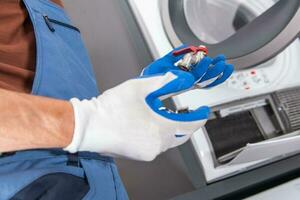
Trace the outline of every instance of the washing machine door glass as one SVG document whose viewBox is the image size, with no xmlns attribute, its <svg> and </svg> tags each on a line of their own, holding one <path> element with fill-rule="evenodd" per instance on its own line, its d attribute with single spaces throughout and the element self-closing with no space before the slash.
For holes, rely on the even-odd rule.
<svg viewBox="0 0 300 200">
<path fill-rule="evenodd" d="M 186 20 L 191 30 L 199 40 L 209 44 L 213 44 L 218 43 L 226 39 L 231 36 L 244 26 L 260 15 L 272 6 L 275 2 L 271 0 L 207 0 L 184 0 L 184 12 Z"/>
<path fill-rule="evenodd" d="M 296 38 L 300 31 L 300 0 L 202 0 L 161 0 L 161 15 L 165 30 L 170 40 L 174 47 L 181 44 L 206 45 L 208 48 L 210 57 L 219 54 L 224 54 L 229 58 L 229 62 L 233 63 L 239 69 L 249 68 L 265 62 L 278 54 Z"/>
</svg>

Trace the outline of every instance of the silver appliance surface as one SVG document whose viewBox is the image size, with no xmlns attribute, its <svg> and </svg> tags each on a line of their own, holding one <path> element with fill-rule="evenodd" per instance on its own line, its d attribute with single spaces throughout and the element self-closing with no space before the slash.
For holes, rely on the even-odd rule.
<svg viewBox="0 0 300 200">
<path fill-rule="evenodd" d="M 284 1 L 262 0 L 251 1 L 235 0 L 224 1 L 214 0 L 180 0 L 176 1 L 166 0 L 155 0 L 147 2 L 140 0 L 129 0 L 131 7 L 153 56 L 159 58 L 176 46 L 187 41 L 192 43 L 207 42 L 209 53 L 212 47 L 226 43 L 243 32 L 243 37 L 231 44 L 236 51 L 242 51 L 248 53 L 245 57 L 251 54 L 246 63 L 252 63 L 262 59 L 254 65 L 236 64 L 236 71 L 226 83 L 210 90 L 204 90 L 190 91 L 173 98 L 176 107 L 181 108 L 188 107 L 192 109 L 205 105 L 215 108 L 234 104 L 239 107 L 247 106 L 242 101 L 255 98 L 260 96 L 269 95 L 279 90 L 300 86 L 300 82 L 296 74 L 300 73 L 299 65 L 300 61 L 299 57 L 300 45 L 299 40 L 292 37 L 290 39 L 274 37 L 286 45 L 290 44 L 286 49 L 279 54 L 272 59 L 265 54 L 260 54 L 260 49 L 254 49 L 263 46 L 265 41 L 275 44 L 271 37 L 289 32 L 285 29 L 275 30 L 276 26 L 268 26 L 270 21 L 278 22 L 277 27 L 291 27 L 290 23 L 294 23 L 294 34 L 298 31 L 300 20 L 296 20 L 299 12 L 299 1 L 295 0 Z M 263 145 L 259 141 L 280 137 L 285 134 L 284 123 L 279 116 L 283 117 L 270 104 L 263 107 L 259 106 L 237 116 L 230 116 L 226 119 L 219 117 L 220 113 L 216 113 L 216 126 L 208 122 L 207 128 L 199 129 L 193 136 L 191 141 L 205 175 L 206 181 L 210 183 L 217 181 L 274 161 L 274 159 L 265 161 L 269 156 L 279 158 L 280 148 L 286 141 L 276 142 L 266 145 L 276 149 L 276 154 L 266 150 L 263 157 L 256 156 L 254 151 L 261 151 Z M 254 130 L 243 132 L 245 137 L 230 138 L 225 142 L 218 132 L 212 134 L 212 130 L 216 131 L 215 127 L 221 127 L 218 121 L 224 121 L 228 120 L 233 123 L 242 119 L 251 120 L 249 127 L 240 127 L 244 130 Z M 225 162 L 234 159 L 225 165 L 217 165 L 213 148 L 217 148 L 219 161 Z M 239 126 L 237 123 L 236 127 L 228 126 L 225 131 L 229 132 Z M 275 120 L 271 119 L 268 115 L 276 111 Z M 223 25 L 222 20 L 226 14 L 230 15 Z M 258 142 L 257 145 L 246 144 L 250 142 Z M 265 19 L 270 13 L 274 18 Z M 287 15 L 273 15 L 282 12 Z M 253 46 L 249 49 L 246 44 Z M 247 161 L 247 154 L 251 159 Z M 261 35 L 262 32 L 270 34 Z M 209 23 L 213 26 L 210 30 Z M 201 8 L 207 8 L 204 12 Z M 269 112 L 271 106 L 273 112 Z M 258 101 L 253 100 L 253 104 Z M 209 141 L 213 139 L 215 143 Z M 254 160 L 260 158 L 264 160 Z M 256 39 L 258 43 L 254 44 Z"/>
</svg>

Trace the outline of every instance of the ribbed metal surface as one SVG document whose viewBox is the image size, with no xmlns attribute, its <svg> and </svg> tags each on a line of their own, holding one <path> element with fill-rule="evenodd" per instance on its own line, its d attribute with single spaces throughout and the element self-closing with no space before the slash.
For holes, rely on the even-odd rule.
<svg viewBox="0 0 300 200">
<path fill-rule="evenodd" d="M 255 143 L 264 140 L 263 136 L 262 136 L 258 127 L 253 117 L 249 111 L 245 111 L 243 112 L 237 113 L 227 116 L 223 118 L 219 118 L 208 121 L 205 126 L 212 145 L 216 156 L 218 158 L 222 156 L 232 152 L 243 147 L 249 143 Z"/>
<path fill-rule="evenodd" d="M 296 130 L 300 129 L 300 88 L 296 88 L 287 90 L 283 91 L 277 92 L 276 91 L 275 96 L 277 99 L 279 107 L 279 111 L 284 112 L 285 116 L 286 116 L 291 130 Z"/>
</svg>

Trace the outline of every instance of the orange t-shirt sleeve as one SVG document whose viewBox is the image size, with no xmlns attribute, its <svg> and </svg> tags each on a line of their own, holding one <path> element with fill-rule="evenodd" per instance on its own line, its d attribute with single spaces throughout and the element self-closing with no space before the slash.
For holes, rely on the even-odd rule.
<svg viewBox="0 0 300 200">
<path fill-rule="evenodd" d="M 24 5 L 21 0 L 0 0 L 0 88 L 21 92 L 30 93 L 35 75 L 36 56 L 35 37 L 31 21 Z M 51 0 L 56 4 L 63 7 L 61 0 Z"/>
<path fill-rule="evenodd" d="M 50 0 L 53 2 L 62 7 L 63 7 L 63 4 L 61 0 Z"/>
</svg>

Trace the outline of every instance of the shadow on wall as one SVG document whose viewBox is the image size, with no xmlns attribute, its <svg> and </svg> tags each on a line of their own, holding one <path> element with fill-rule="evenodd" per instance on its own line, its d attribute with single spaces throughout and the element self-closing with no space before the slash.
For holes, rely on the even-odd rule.
<svg viewBox="0 0 300 200">
<path fill-rule="evenodd" d="M 124 19 L 124 7 L 120 7 L 126 2 L 122 0 L 91 0 L 87 1 L 77 0 L 64 0 L 65 7 L 72 19 L 74 24 L 79 27 L 90 55 L 93 64 L 99 87 L 102 91 L 112 87 L 130 78 L 135 77 L 141 72 L 142 68 L 139 63 L 149 63 L 150 58 L 141 58 L 133 44 L 137 38 L 132 38 L 132 34 L 130 33 L 133 29 L 128 30 L 128 19 Z M 117 160 L 118 167 L 124 183 L 131 199 L 136 200 L 142 199 L 145 200 L 154 200 L 167 199 L 186 192 L 193 190 L 193 187 L 186 175 L 183 162 L 177 149 L 173 149 L 160 156 L 153 162 L 139 162 L 124 160 Z"/>
</svg>

